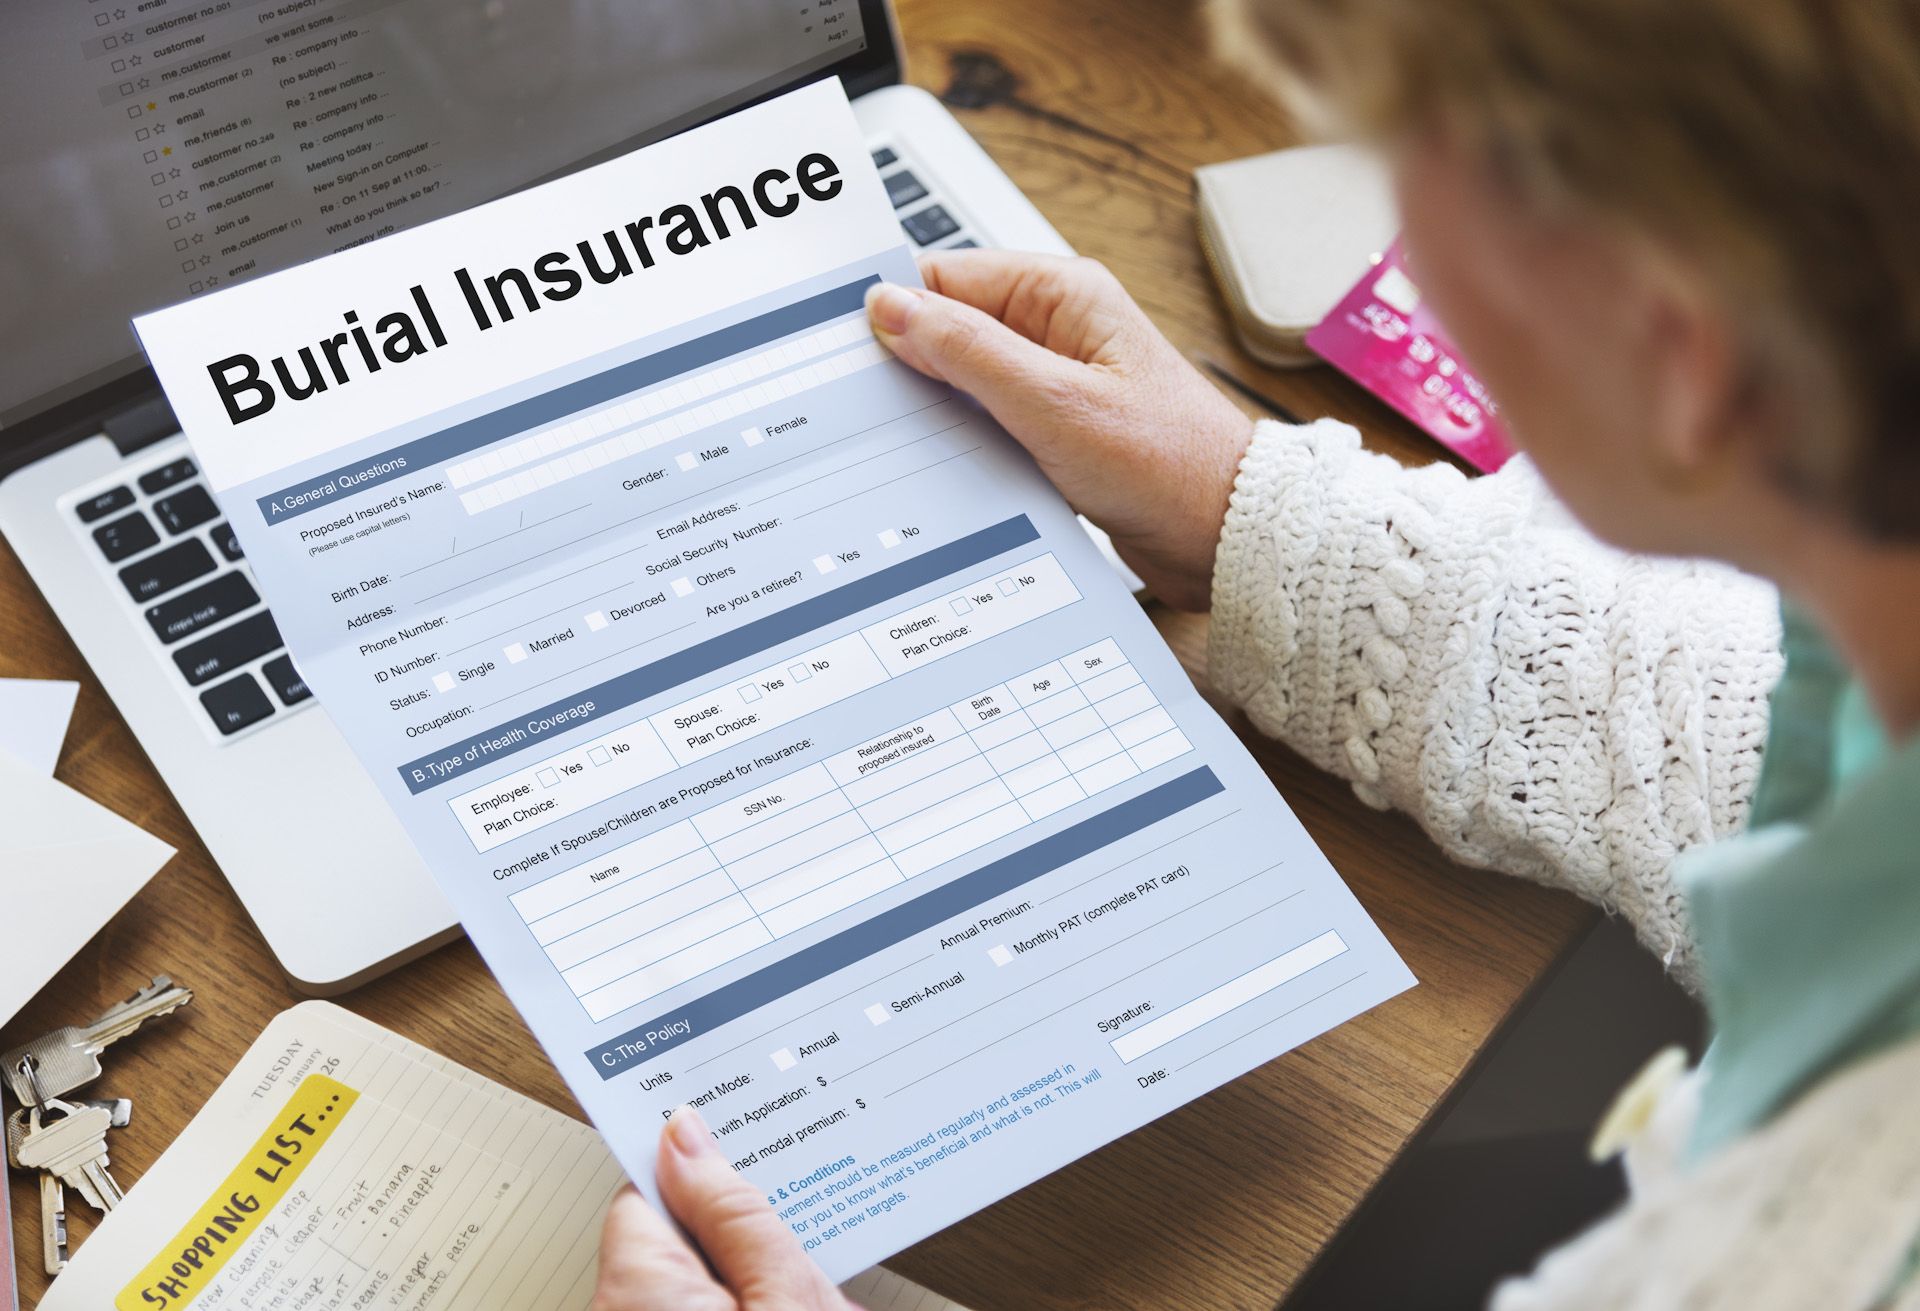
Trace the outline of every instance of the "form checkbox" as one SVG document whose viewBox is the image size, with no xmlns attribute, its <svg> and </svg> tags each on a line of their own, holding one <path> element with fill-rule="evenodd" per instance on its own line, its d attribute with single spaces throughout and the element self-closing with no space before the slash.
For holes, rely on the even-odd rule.
<svg viewBox="0 0 1920 1311">
<path fill-rule="evenodd" d="M 744 446 L 753 447 L 763 444 L 766 439 L 764 431 L 757 427 L 744 429 L 740 435 Z"/>
<path fill-rule="evenodd" d="M 589 758 L 592 764 L 599 766 L 607 765 L 610 759 L 610 753 L 606 747 L 593 747 L 589 753 Z"/>
<path fill-rule="evenodd" d="M 537 772 L 537 779 L 543 787 L 551 787 L 558 784 L 558 774 L 553 768 L 543 768 Z"/>
<path fill-rule="evenodd" d="M 879 544 L 885 549 L 891 549 L 897 547 L 901 540 L 900 535 L 894 529 L 886 529 L 877 534 Z"/>
<path fill-rule="evenodd" d="M 1014 958 L 1012 953 L 1005 945 L 995 945 L 989 949 L 988 954 L 991 961 L 998 967 L 1003 967 L 1011 963 Z"/>
<path fill-rule="evenodd" d="M 753 702 L 759 700 L 762 694 L 760 688 L 755 683 L 749 683 L 740 686 L 737 691 L 743 702 Z"/>
<path fill-rule="evenodd" d="M 683 471 L 693 471 L 697 466 L 698 462 L 696 456 L 690 452 L 681 452 L 675 456 L 677 466 Z"/>
<path fill-rule="evenodd" d="M 770 1057 L 776 1069 L 782 1072 L 788 1071 L 794 1068 L 797 1062 L 790 1049 L 783 1048 L 771 1053 Z"/>
<path fill-rule="evenodd" d="M 608 625 L 607 617 L 603 612 L 595 611 L 586 614 L 585 621 L 590 631 L 599 631 L 605 629 Z"/>
<path fill-rule="evenodd" d="M 452 691 L 455 686 L 454 677 L 449 672 L 442 672 L 434 674 L 433 683 L 436 690 L 443 693 Z"/>
<path fill-rule="evenodd" d="M 527 659 L 528 655 L 523 645 L 515 643 L 507 645 L 504 649 L 504 653 L 508 661 L 515 664 L 523 662 Z"/>
<path fill-rule="evenodd" d="M 837 567 L 837 563 L 831 555 L 821 555 L 813 559 L 812 563 L 816 570 L 823 575 L 833 572 Z"/>
<path fill-rule="evenodd" d="M 1018 585 L 1012 577 L 1005 577 L 997 581 L 997 588 L 1002 596 L 1012 596 L 1018 589 Z"/>
<path fill-rule="evenodd" d="M 956 598 L 952 603 L 953 613 L 957 616 L 968 614 L 972 607 L 970 602 L 965 598 Z"/>
<path fill-rule="evenodd" d="M 793 681 L 797 683 L 809 680 L 812 675 L 812 670 L 806 662 L 800 662 L 789 667 L 789 674 Z"/>
<path fill-rule="evenodd" d="M 891 1017 L 891 1013 L 883 1003 L 876 1003 L 865 1008 L 865 1015 L 874 1026 L 884 1025 Z"/>
<path fill-rule="evenodd" d="M 683 598 L 691 595 L 694 590 L 694 585 L 690 580 L 684 577 L 673 579 L 671 586 L 675 595 Z"/>
</svg>

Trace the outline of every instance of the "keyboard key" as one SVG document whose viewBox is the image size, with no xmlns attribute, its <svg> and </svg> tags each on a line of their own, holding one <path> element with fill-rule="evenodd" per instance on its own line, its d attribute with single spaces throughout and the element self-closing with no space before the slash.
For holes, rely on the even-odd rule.
<svg viewBox="0 0 1920 1311">
<path fill-rule="evenodd" d="M 218 517 L 219 510 L 204 485 L 194 485 L 155 502 L 152 508 L 170 535 L 178 535 Z"/>
<path fill-rule="evenodd" d="M 904 169 L 883 178 L 884 183 L 893 207 L 897 209 L 921 199 L 928 194 L 927 189 L 911 171 Z"/>
<path fill-rule="evenodd" d="M 923 246 L 951 235 L 959 230 L 959 223 L 940 205 L 934 204 L 902 219 L 902 227 L 915 243 Z"/>
<path fill-rule="evenodd" d="M 299 675 L 290 657 L 283 655 L 264 664 L 262 671 L 283 704 L 290 707 L 309 698 L 312 694 L 303 677 Z"/>
<path fill-rule="evenodd" d="M 156 495 L 198 473 L 197 467 L 191 459 L 182 458 L 143 474 L 138 481 L 141 491 L 150 496 Z"/>
<path fill-rule="evenodd" d="M 108 514 L 131 505 L 134 499 L 132 491 L 128 486 L 120 485 L 102 492 L 93 497 L 79 503 L 75 509 L 82 523 L 91 523 Z"/>
<path fill-rule="evenodd" d="M 91 535 L 109 563 L 116 563 L 157 544 L 160 538 L 146 515 L 137 511 L 109 522 L 93 530 Z"/>
<path fill-rule="evenodd" d="M 194 579 L 214 571 L 217 566 L 204 544 L 191 537 L 122 569 L 119 575 L 133 600 L 142 602 L 154 599 Z"/>
<path fill-rule="evenodd" d="M 237 561 L 243 558 L 244 553 L 237 539 L 237 535 L 229 523 L 223 522 L 212 528 L 210 535 L 216 547 L 220 551 L 223 558 L 230 562 Z"/>
<path fill-rule="evenodd" d="M 891 148 L 883 147 L 873 152 L 872 157 L 873 163 L 876 169 L 884 169 L 897 162 L 897 155 Z"/>
<path fill-rule="evenodd" d="M 260 599 L 244 573 L 235 571 L 223 575 L 203 585 L 146 610 L 146 618 L 161 642 L 171 644 L 259 604 Z"/>
<path fill-rule="evenodd" d="M 270 613 L 261 612 L 172 653 L 174 661 L 190 684 L 198 685 L 278 649 L 283 645 L 275 621 Z"/>
<path fill-rule="evenodd" d="M 200 701 L 223 736 L 232 734 L 273 714 L 273 707 L 251 674 L 245 674 L 200 693 Z"/>
<path fill-rule="evenodd" d="M 954 243 L 944 249 L 955 250 L 977 248 L 979 244 L 972 238 L 968 237 Z"/>
</svg>

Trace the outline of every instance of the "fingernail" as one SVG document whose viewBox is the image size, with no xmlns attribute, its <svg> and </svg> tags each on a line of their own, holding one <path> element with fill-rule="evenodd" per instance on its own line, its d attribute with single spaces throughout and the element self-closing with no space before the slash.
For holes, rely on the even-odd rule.
<svg viewBox="0 0 1920 1311">
<path fill-rule="evenodd" d="M 883 332 L 895 335 L 904 333 L 919 294 L 908 288 L 888 283 L 880 283 L 868 289 L 866 297 L 866 307 L 876 328 Z"/>
<path fill-rule="evenodd" d="M 696 1110 L 689 1105 L 681 1105 L 670 1117 L 667 1130 L 669 1140 L 679 1153 L 689 1158 L 696 1158 L 715 1153 L 717 1146 L 709 1130 Z"/>
</svg>

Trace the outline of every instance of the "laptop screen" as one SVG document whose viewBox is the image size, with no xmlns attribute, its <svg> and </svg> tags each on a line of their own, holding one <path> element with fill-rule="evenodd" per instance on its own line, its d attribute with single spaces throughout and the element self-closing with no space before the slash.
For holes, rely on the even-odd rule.
<svg viewBox="0 0 1920 1311">
<path fill-rule="evenodd" d="M 9 0 L 0 60 L 0 244 L 0 424 L 15 424 L 55 400 L 83 394 L 142 368 L 129 317 L 429 220 L 659 137 L 815 76 L 838 72 L 855 94 L 895 68 L 881 0 Z"/>
</svg>

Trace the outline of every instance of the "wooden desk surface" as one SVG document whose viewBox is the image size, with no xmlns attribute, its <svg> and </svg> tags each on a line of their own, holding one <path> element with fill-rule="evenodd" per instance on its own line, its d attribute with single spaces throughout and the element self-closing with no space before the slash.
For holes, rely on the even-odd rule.
<svg viewBox="0 0 1920 1311">
<path fill-rule="evenodd" d="M 893 1263 L 904 1273 L 983 1311 L 1053 1308 L 1270 1308 L 1291 1285 L 1550 963 L 1592 918 L 1573 898 L 1449 864 L 1407 820 L 1370 811 L 1338 783 L 1248 731 L 1245 735 L 1288 801 L 1421 980 L 1420 987 L 909 1250 Z M 1437 448 L 1328 370 L 1276 374 L 1254 364 L 1235 347 L 1194 240 L 1190 172 L 1195 166 L 1286 145 L 1289 129 L 1273 108 L 1211 64 L 1197 5 L 1166 0 L 980 0 L 902 0 L 912 80 L 941 95 L 1078 250 L 1107 262 L 1183 350 L 1207 353 L 1304 414 L 1331 414 L 1360 424 L 1372 445 L 1414 462 L 1431 461 Z M 193 1006 L 115 1049 L 98 1092 L 135 1097 L 134 1123 L 114 1136 L 116 1174 L 130 1185 L 180 1130 L 270 1017 L 301 998 L 291 990 L 171 796 L 10 551 L 0 545 L 0 675 L 80 679 L 83 688 L 58 777 L 180 848 L 172 863 L 0 1034 L 0 1048 L 94 1013 L 161 971 L 197 988 Z M 522 1092 L 577 1114 L 569 1094 L 470 946 L 460 942 L 337 1000 Z M 40 1298 L 37 1190 L 17 1176 L 11 1194 L 24 1306 Z M 1160 612 L 1160 627 L 1193 668 L 1204 646 L 1204 620 Z M 79 1201 L 70 1215 L 76 1248 L 92 1225 Z"/>
</svg>

